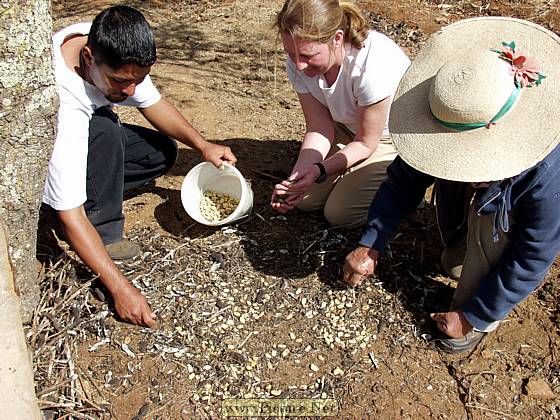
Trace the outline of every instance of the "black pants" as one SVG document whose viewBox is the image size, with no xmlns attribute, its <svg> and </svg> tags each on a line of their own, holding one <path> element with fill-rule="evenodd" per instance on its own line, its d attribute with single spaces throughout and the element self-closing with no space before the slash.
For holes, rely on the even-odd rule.
<svg viewBox="0 0 560 420">
<path fill-rule="evenodd" d="M 87 200 L 84 204 L 86 214 L 105 244 L 115 243 L 123 236 L 124 216 L 122 211 L 124 191 L 143 186 L 166 172 L 174 163 L 178 154 L 176 142 L 157 131 L 134 125 L 122 124 L 115 113 L 109 107 L 102 107 L 95 112 L 90 122 L 89 133 L 86 188 Z"/>
</svg>

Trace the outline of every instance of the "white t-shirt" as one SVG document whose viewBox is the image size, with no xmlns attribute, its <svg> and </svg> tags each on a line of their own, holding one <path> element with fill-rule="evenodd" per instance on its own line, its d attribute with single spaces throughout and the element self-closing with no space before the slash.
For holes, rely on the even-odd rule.
<svg viewBox="0 0 560 420">
<path fill-rule="evenodd" d="M 60 31 L 53 36 L 53 57 L 60 102 L 58 113 L 58 121 L 57 132 L 53 153 L 49 164 L 45 188 L 42 201 L 57 210 L 69 210 L 80 206 L 87 200 L 86 189 L 86 179 L 88 148 L 89 124 L 93 114 L 97 108 L 113 104 L 103 96 L 99 90 L 67 67 L 61 52 L 61 45 L 68 36 L 76 34 L 87 35 L 91 27 L 91 23 L 78 23 L 70 26 Z M 146 108 L 158 102 L 161 96 L 148 75 L 141 84 L 136 87 L 135 94 L 118 104 L 140 108 Z"/>
<path fill-rule="evenodd" d="M 306 76 L 302 71 L 298 71 L 293 61 L 288 57 L 287 64 L 288 77 L 297 93 L 309 93 L 328 108 L 334 121 L 343 124 L 355 134 L 357 127 L 357 106 L 368 106 L 393 96 L 403 75 L 411 63 L 403 51 L 388 37 L 375 31 L 371 31 L 364 43 L 363 48 L 357 49 L 349 43 L 344 44 L 345 55 L 336 81 L 329 87 L 323 75 L 312 77 Z M 388 134 L 388 119 L 383 134 Z"/>
</svg>

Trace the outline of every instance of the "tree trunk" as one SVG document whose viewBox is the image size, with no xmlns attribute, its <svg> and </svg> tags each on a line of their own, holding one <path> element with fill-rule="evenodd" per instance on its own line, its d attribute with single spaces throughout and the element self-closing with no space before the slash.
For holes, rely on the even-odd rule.
<svg viewBox="0 0 560 420">
<path fill-rule="evenodd" d="M 36 248 L 38 216 L 47 168 L 54 140 L 55 115 L 57 107 L 57 98 L 51 55 L 52 20 L 50 14 L 50 1 L 40 0 L 5 0 L 0 3 L 0 218 L 5 221 L 9 235 L 9 253 L 13 263 L 16 288 L 22 296 L 23 320 L 29 321 L 38 302 L 39 292 L 36 264 Z"/>
<path fill-rule="evenodd" d="M 34 388 L 33 371 L 22 326 L 20 311 L 20 300 L 15 292 L 11 267 L 7 252 L 7 243 L 2 222 L 0 221 L 0 346 L 0 410 L 2 418 L 9 419 L 41 419 Z"/>
</svg>

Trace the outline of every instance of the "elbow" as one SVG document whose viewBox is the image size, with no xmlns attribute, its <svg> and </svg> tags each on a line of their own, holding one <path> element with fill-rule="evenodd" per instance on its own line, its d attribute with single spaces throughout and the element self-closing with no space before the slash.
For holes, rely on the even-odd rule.
<svg viewBox="0 0 560 420">
<path fill-rule="evenodd" d="M 78 224 L 79 220 L 83 217 L 87 217 L 84 210 L 83 211 L 83 206 L 77 208 L 68 210 L 58 210 L 57 214 L 61 230 L 66 235 Z"/>
</svg>

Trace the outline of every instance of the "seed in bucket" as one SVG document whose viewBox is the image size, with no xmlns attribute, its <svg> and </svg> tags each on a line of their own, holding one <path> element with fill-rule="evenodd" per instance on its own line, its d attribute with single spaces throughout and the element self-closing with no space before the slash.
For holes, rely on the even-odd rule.
<svg viewBox="0 0 560 420">
<path fill-rule="evenodd" d="M 200 205 L 200 211 L 202 216 L 208 221 L 215 222 L 222 220 L 229 216 L 235 210 L 239 204 L 239 201 L 228 194 L 211 191 L 206 191 L 201 198 Z"/>
</svg>

